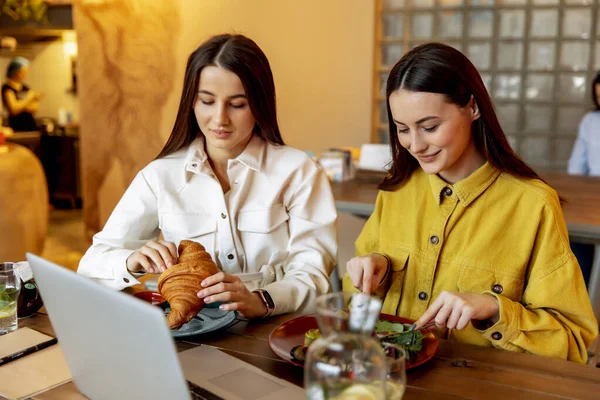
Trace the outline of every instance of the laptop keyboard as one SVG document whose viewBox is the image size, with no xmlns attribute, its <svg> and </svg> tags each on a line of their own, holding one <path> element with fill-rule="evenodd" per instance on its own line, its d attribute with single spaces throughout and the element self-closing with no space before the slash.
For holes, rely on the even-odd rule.
<svg viewBox="0 0 600 400">
<path fill-rule="evenodd" d="M 191 396 L 192 400 L 226 400 L 221 397 L 195 384 L 188 380 L 187 382 Z"/>
</svg>

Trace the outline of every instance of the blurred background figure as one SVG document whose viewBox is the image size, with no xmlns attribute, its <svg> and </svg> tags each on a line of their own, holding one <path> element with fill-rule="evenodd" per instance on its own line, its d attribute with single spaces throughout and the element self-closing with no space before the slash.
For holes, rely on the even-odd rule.
<svg viewBox="0 0 600 400">
<path fill-rule="evenodd" d="M 587 113 L 582 119 L 579 126 L 578 136 L 575 142 L 569 162 L 568 167 L 569 174 L 576 175 L 600 176 L 600 105 L 599 101 L 600 97 L 600 71 L 598 71 L 593 79 L 591 91 L 594 106 L 594 110 Z M 587 283 L 589 278 L 594 257 L 595 247 L 593 244 L 578 243 L 571 243 L 572 249 L 578 260 Z"/>
<path fill-rule="evenodd" d="M 15 131 L 36 131 L 38 128 L 34 116 L 38 109 L 42 95 L 31 90 L 24 82 L 27 78 L 29 67 L 29 61 L 22 57 L 16 57 L 8 64 L 6 75 L 7 81 L 2 87 L 2 101 L 5 112 L 8 116 L 8 126 Z"/>
<path fill-rule="evenodd" d="M 581 121 L 579 127 L 578 136 L 573 148 L 568 167 L 568 173 L 576 175 L 581 175 L 600 176 L 600 105 L 599 101 L 600 95 L 600 71 L 598 71 L 592 83 L 592 97 L 595 109 L 586 114 Z"/>
</svg>

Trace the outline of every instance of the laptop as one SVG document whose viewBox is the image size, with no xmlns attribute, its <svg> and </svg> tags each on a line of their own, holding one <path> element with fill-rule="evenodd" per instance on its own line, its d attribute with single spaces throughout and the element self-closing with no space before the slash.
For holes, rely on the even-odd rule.
<svg viewBox="0 0 600 400">
<path fill-rule="evenodd" d="M 81 393 L 94 400 L 114 399 L 196 399 L 217 400 L 222 399 L 245 400 L 305 399 L 305 394 L 302 388 L 266 373 L 258 368 L 209 346 L 200 346 L 178 354 L 162 310 L 132 296 L 106 288 L 89 279 L 32 254 L 28 253 L 27 257 L 52 324 L 71 372 L 75 384 Z"/>
</svg>

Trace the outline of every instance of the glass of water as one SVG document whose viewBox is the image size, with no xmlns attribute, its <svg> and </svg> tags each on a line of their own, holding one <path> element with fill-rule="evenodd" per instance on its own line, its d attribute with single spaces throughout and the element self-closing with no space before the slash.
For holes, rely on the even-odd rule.
<svg viewBox="0 0 600 400">
<path fill-rule="evenodd" d="M 16 270 L 16 264 L 8 262 L 0 263 L 0 335 L 4 335 L 17 329 L 17 303 L 21 286 L 19 277 Z"/>
<path fill-rule="evenodd" d="M 404 349 L 400 346 L 385 342 L 381 344 L 387 357 L 387 361 L 388 371 L 385 388 L 386 392 L 386 398 L 390 400 L 398 400 L 402 399 L 405 391 L 407 382 L 406 373 L 406 354 Z"/>
</svg>

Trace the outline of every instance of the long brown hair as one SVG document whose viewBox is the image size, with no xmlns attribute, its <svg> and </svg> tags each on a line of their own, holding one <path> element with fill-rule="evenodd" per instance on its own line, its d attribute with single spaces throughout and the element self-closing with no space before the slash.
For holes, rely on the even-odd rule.
<svg viewBox="0 0 600 400">
<path fill-rule="evenodd" d="M 391 148 L 393 158 L 387 176 L 379 186 L 381 190 L 392 191 L 399 187 L 419 165 L 418 161 L 404 148 L 400 145 L 395 124 L 391 112 L 389 101 L 390 95 L 397 90 L 402 89 L 418 92 L 438 93 L 444 95 L 447 101 L 462 107 L 467 106 L 472 95 L 482 116 L 471 124 L 476 148 L 489 163 L 501 171 L 520 177 L 540 179 L 536 172 L 525 163 L 512 149 L 499 123 L 491 100 L 479 73 L 469 59 L 456 49 L 440 43 L 430 43 L 418 46 L 404 55 L 392 69 L 388 78 L 386 90 L 386 100 Z"/>
<path fill-rule="evenodd" d="M 205 66 L 218 66 L 234 73 L 240 78 L 246 92 L 250 109 L 256 121 L 253 133 L 273 144 L 280 145 L 284 144 L 279 128 L 276 115 L 276 101 L 274 79 L 267 57 L 254 41 L 242 35 L 223 34 L 212 37 L 197 48 L 188 58 L 185 74 L 182 94 L 176 119 L 170 136 L 157 158 L 161 158 L 189 145 L 201 132 L 193 111 L 194 103 L 196 99 L 201 71 Z"/>
</svg>

